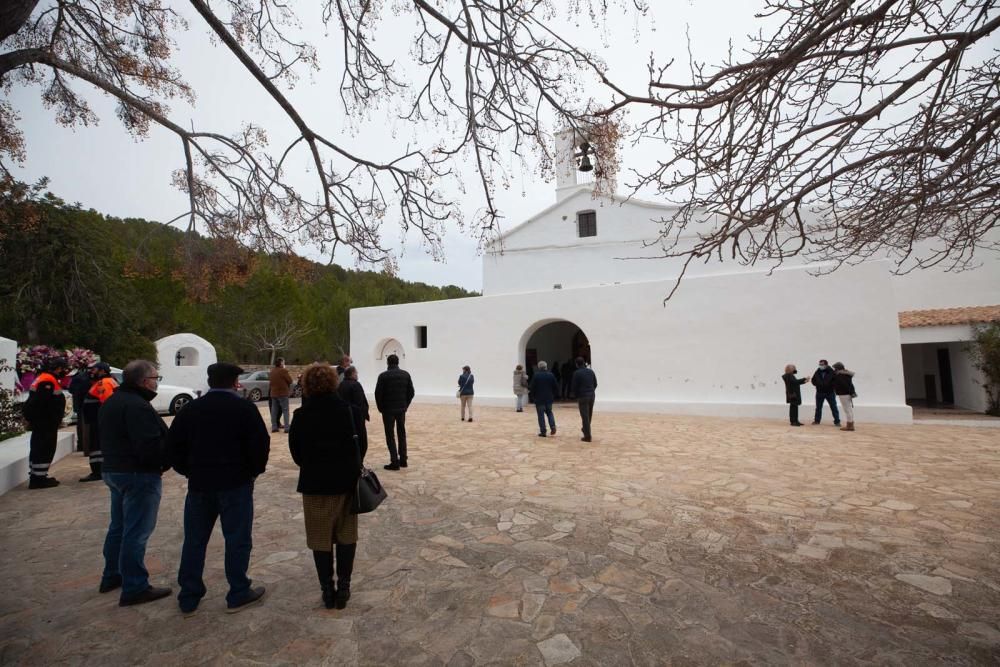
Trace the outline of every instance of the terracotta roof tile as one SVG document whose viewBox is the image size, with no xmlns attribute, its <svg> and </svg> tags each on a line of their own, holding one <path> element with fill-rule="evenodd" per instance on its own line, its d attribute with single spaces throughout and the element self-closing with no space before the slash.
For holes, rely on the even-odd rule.
<svg viewBox="0 0 1000 667">
<path fill-rule="evenodd" d="M 899 327 L 906 328 L 932 326 L 941 326 L 995 322 L 1000 321 L 1000 305 L 993 305 L 989 306 L 980 306 L 922 310 L 904 311 L 899 313 Z"/>
</svg>

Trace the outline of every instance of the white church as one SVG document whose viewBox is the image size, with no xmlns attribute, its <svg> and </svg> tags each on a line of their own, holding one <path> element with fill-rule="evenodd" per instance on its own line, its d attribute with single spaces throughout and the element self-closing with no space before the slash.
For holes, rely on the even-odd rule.
<svg viewBox="0 0 1000 667">
<path fill-rule="evenodd" d="M 350 316 L 352 357 L 369 391 L 392 353 L 413 376 L 418 401 L 454 401 L 457 377 L 466 363 L 474 369 L 477 404 L 512 405 L 512 371 L 517 363 L 533 367 L 538 360 L 561 364 L 579 355 L 589 360 L 599 379 L 596 411 L 642 411 L 713 416 L 788 418 L 781 376 L 786 363 L 796 364 L 801 378 L 810 376 L 820 358 L 841 362 L 856 372 L 858 422 L 910 423 L 913 404 L 946 405 L 984 411 L 986 395 L 966 349 L 975 323 L 1000 320 L 1000 254 L 984 254 L 980 268 L 955 274 L 932 269 L 894 276 L 889 261 L 870 261 L 817 277 L 818 265 L 787 264 L 773 271 L 732 262 L 692 263 L 675 295 L 664 304 L 682 267 L 682 260 L 657 258 L 658 219 L 670 216 L 671 207 L 615 196 L 595 196 L 593 182 L 576 169 L 573 140 L 564 133 L 558 141 L 557 201 L 506 233 L 486 250 L 483 260 L 483 296 L 473 298 L 353 309 Z M 803 419 L 810 418 L 814 392 L 806 385 L 803 392 Z"/>
</svg>

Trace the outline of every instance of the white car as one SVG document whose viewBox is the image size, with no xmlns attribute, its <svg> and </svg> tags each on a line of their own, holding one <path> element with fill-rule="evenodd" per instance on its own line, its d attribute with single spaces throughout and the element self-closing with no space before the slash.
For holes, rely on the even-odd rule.
<svg viewBox="0 0 1000 667">
<path fill-rule="evenodd" d="M 190 387 L 184 387 L 160 383 L 157 389 L 157 394 L 151 403 L 158 413 L 164 414 L 175 415 L 189 403 L 202 393 Z M 112 367 L 112 376 L 120 385 L 122 381 L 122 370 Z"/>
</svg>

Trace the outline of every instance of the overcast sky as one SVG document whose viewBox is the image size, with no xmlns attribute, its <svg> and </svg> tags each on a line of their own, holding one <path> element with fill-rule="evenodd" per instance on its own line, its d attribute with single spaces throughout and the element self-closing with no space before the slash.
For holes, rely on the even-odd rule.
<svg viewBox="0 0 1000 667">
<path fill-rule="evenodd" d="M 43 107 L 37 88 L 18 88 L 9 97 L 20 114 L 29 156 L 18 177 L 29 182 L 48 175 L 52 191 L 63 198 L 114 216 L 166 221 L 186 211 L 185 196 L 171 186 L 171 173 L 184 165 L 180 141 L 171 132 L 154 127 L 149 137 L 137 142 L 124 130 L 115 115 L 115 102 L 100 93 L 87 93 L 101 121 L 98 126 L 71 130 L 55 124 L 52 111 Z M 718 62 L 724 56 L 730 38 L 737 45 L 745 44 L 745 34 L 756 29 L 752 13 L 762 5 L 756 0 L 717 2 L 653 0 L 649 16 L 641 19 L 619 12 L 607 18 L 604 36 L 595 31 L 587 14 L 566 17 L 555 26 L 603 57 L 609 65 L 612 80 L 624 81 L 631 89 L 642 93 L 650 52 L 660 63 L 676 57 L 671 80 L 687 82 L 687 33 L 697 59 Z M 198 16 L 189 16 L 189 30 L 179 36 L 175 63 L 198 96 L 194 107 L 174 102 L 170 114 L 178 124 L 230 134 L 249 121 L 264 126 L 277 146 L 295 131 L 275 103 L 260 90 L 227 50 L 213 44 Z M 303 77 L 288 94 L 308 123 L 359 153 L 392 154 L 410 140 L 418 141 L 427 129 L 387 123 L 384 113 L 347 125 L 337 91 L 339 80 L 337 39 L 327 34 L 314 15 L 303 15 L 303 35 L 318 49 L 321 70 Z M 398 228 L 385 227 L 382 239 L 400 253 L 399 276 L 436 285 L 454 284 L 481 291 L 481 262 L 475 238 L 452 227 L 444 237 L 444 263 L 432 261 L 414 237 L 403 239 Z M 555 183 L 544 181 L 535 170 L 511 165 L 509 185 L 499 190 L 496 199 L 505 217 L 503 229 L 509 229 L 555 201 Z M 379 34 L 379 44 L 391 49 L 412 44 L 412 14 L 389 19 Z M 476 170 L 470 162 L 456 164 L 468 186 L 466 193 L 449 193 L 469 217 L 484 204 L 475 188 Z M 655 157 L 650 148 L 625 148 L 625 165 L 646 163 Z M 298 156 L 298 181 L 309 193 L 317 189 L 308 175 L 309 158 L 303 153 Z M 334 259 L 350 268 L 351 260 L 346 253 Z M 293 5 L 314 12 L 313 3 L 302 1 Z M 87 91 L 87 84 L 74 83 L 76 90 Z"/>
</svg>

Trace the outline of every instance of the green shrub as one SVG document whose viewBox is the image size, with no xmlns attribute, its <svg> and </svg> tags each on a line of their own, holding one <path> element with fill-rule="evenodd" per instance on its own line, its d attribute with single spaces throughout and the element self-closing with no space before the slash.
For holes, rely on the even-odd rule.
<svg viewBox="0 0 1000 667">
<path fill-rule="evenodd" d="M 968 348 L 975 367 L 983 373 L 984 378 L 983 385 L 988 398 L 987 414 L 1000 416 L 1000 323 L 994 322 L 989 324 L 974 327 L 974 339 Z"/>
<path fill-rule="evenodd" d="M 14 391 L 0 387 L 0 441 L 19 435 L 24 432 L 24 424 L 20 404 L 14 400 Z M 0 359 L 0 373 L 12 370 L 7 364 L 6 359 Z"/>
</svg>

